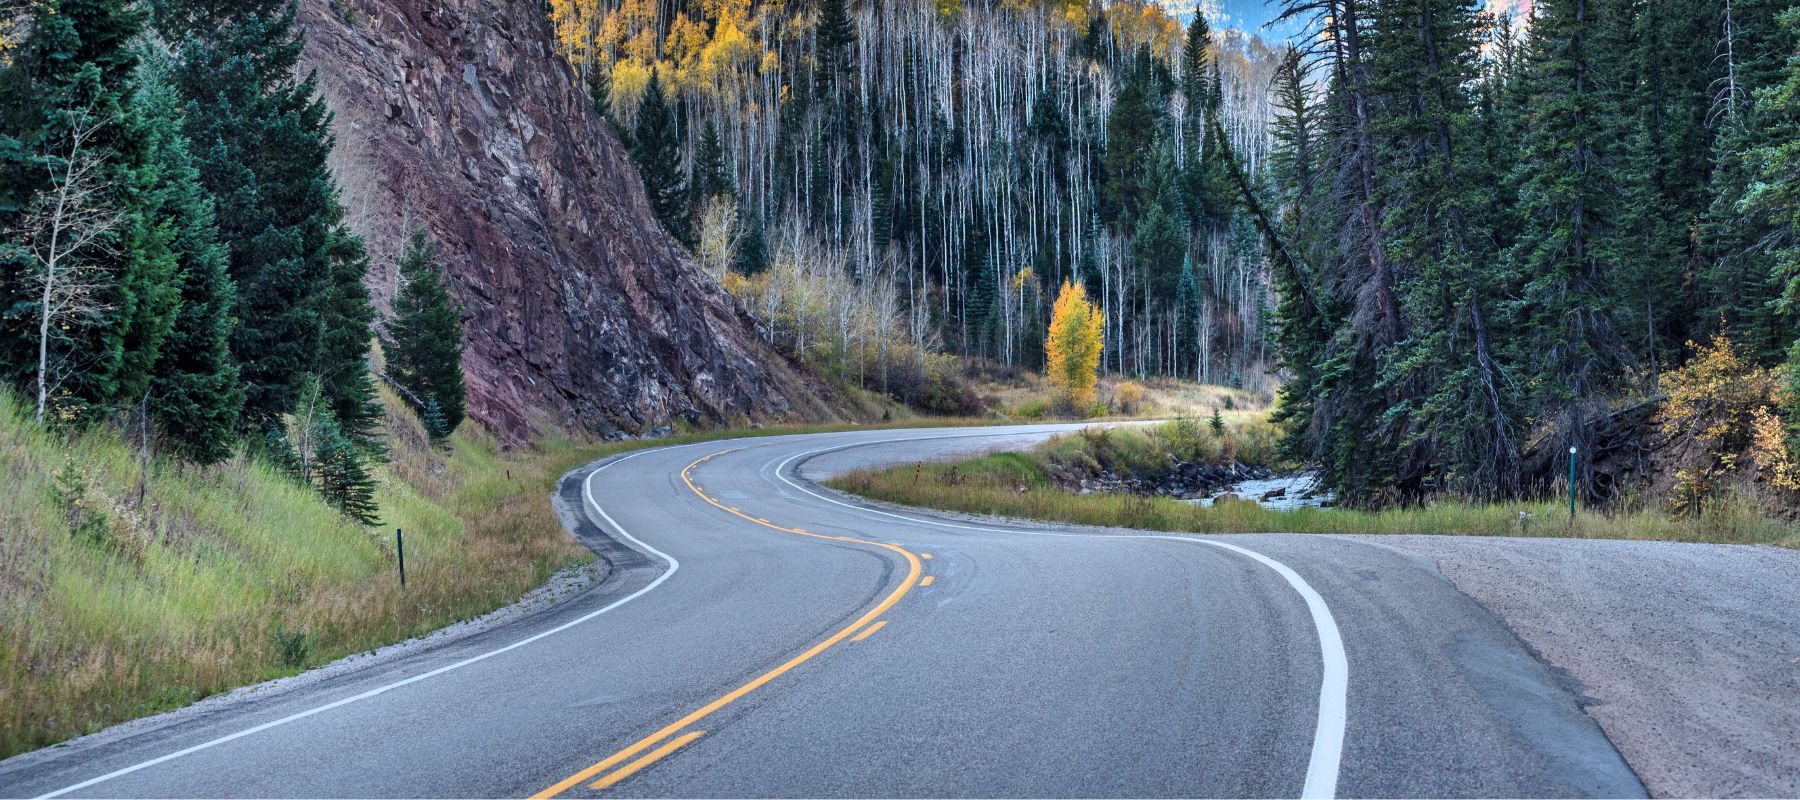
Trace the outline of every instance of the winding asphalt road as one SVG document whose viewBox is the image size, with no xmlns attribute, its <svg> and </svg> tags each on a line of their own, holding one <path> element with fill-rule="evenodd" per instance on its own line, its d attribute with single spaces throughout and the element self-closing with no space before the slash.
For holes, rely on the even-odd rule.
<svg viewBox="0 0 1800 800">
<path fill-rule="evenodd" d="M 250 695 L 0 762 L 0 794 L 11 796 L 1480 796 L 1642 796 L 1644 788 L 1582 706 L 1574 688 L 1426 561 L 1392 548 L 1324 536 L 1172 536 L 976 522 L 865 505 L 816 486 L 812 479 L 844 469 L 1022 445 L 1062 429 L 1040 426 L 779 436 L 642 450 L 593 465 L 566 478 L 558 498 L 578 535 L 607 561 L 606 579 L 563 602 L 462 639 L 294 688 Z"/>
</svg>

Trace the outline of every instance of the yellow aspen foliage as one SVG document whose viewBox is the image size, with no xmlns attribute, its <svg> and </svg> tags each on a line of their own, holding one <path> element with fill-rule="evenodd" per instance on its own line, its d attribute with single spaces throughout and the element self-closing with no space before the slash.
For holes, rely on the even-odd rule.
<svg viewBox="0 0 1800 800">
<path fill-rule="evenodd" d="M 613 64 L 611 75 L 611 95 L 613 109 L 622 121 L 634 120 L 650 77 L 650 68 L 642 63 L 629 59 L 620 59 Z"/>
<path fill-rule="evenodd" d="M 1184 30 L 1180 22 L 1172 16 L 1159 4 L 1142 0 L 1116 0 L 1107 8 L 1107 15 L 1113 26 L 1117 43 L 1122 52 L 1135 52 L 1138 48 L 1148 46 L 1158 57 L 1172 60 L 1184 40 Z"/>
<path fill-rule="evenodd" d="M 719 21 L 710 42 L 702 50 L 693 83 L 703 88 L 723 104 L 735 101 L 740 93 L 740 77 L 756 67 L 760 51 L 734 19 L 727 17 Z"/>
<path fill-rule="evenodd" d="M 663 56 L 672 63 L 677 71 L 674 75 L 665 75 L 663 79 L 672 81 L 683 86 L 693 85 L 697 76 L 694 74 L 709 40 L 706 22 L 690 19 L 685 13 L 677 13 L 663 42 Z"/>
<path fill-rule="evenodd" d="M 1738 452 L 1748 443 L 1756 410 L 1778 408 L 1781 386 L 1774 372 L 1743 360 L 1728 337 L 1721 332 L 1705 345 L 1689 342 L 1696 355 L 1689 364 L 1665 377 L 1668 398 L 1661 411 L 1663 432 L 1672 435 L 1685 432 L 1713 452 Z"/>
<path fill-rule="evenodd" d="M 1780 417 L 1767 408 L 1758 408 L 1753 414 L 1751 423 L 1752 427 L 1751 454 L 1756 464 L 1772 485 L 1791 492 L 1800 492 L 1800 466 L 1788 445 L 1787 427 Z"/>
<path fill-rule="evenodd" d="M 750 4 L 749 0 L 702 0 L 700 4 L 700 12 L 703 18 L 717 23 L 730 21 L 741 27 L 747 21 L 748 17 Z"/>
<path fill-rule="evenodd" d="M 1092 402 L 1103 345 L 1104 316 L 1088 299 L 1084 286 L 1065 280 L 1054 303 L 1052 318 L 1046 340 L 1046 360 L 1049 383 L 1057 389 L 1060 398 L 1075 409 L 1083 409 Z"/>
<path fill-rule="evenodd" d="M 1688 436 L 1697 448 L 1698 461 L 1677 472 L 1671 499 L 1672 511 L 1686 514 L 1697 513 L 1721 486 L 1719 479 L 1746 464 L 1756 466 L 1762 477 L 1773 485 L 1791 491 L 1800 488 L 1800 474 L 1787 447 L 1779 411 L 1788 396 L 1776 372 L 1745 361 L 1725 334 L 1717 334 L 1707 344 L 1689 343 L 1696 356 L 1685 366 L 1668 374 L 1664 382 L 1668 397 L 1659 413 L 1662 430 L 1667 436 Z"/>
<path fill-rule="evenodd" d="M 572 64 L 591 65 L 596 57 L 596 44 L 604 18 L 598 0 L 550 0 L 550 12 L 557 46 Z"/>
</svg>

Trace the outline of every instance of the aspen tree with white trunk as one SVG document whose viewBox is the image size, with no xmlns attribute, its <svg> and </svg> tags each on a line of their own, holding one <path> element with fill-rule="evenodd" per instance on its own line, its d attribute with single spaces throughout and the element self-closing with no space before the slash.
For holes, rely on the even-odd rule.
<svg viewBox="0 0 1800 800">
<path fill-rule="evenodd" d="M 108 184 L 104 160 L 92 145 L 108 122 L 84 108 L 69 110 L 66 148 L 48 160 L 51 188 L 37 196 L 8 233 L 12 244 L 32 267 L 27 279 L 36 298 L 36 330 L 35 413 L 37 421 L 44 422 L 66 370 L 79 364 L 83 357 L 65 333 L 75 323 L 95 320 L 112 309 L 104 300 L 112 279 L 91 257 L 110 253 L 126 217 L 107 202 Z"/>
</svg>

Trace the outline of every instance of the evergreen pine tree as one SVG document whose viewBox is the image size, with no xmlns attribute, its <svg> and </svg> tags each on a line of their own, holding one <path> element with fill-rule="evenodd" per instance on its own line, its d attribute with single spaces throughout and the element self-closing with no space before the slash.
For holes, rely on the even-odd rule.
<svg viewBox="0 0 1800 800">
<path fill-rule="evenodd" d="M 455 430 L 465 416 L 466 397 L 461 359 L 463 334 L 460 312 L 448 288 L 442 267 L 436 260 L 436 249 L 422 229 L 416 229 L 398 268 L 402 283 L 394 301 L 394 318 L 389 327 L 389 341 L 385 346 L 393 379 L 419 399 L 422 420 L 435 408 L 439 426 L 433 438 L 442 438 Z"/>
<path fill-rule="evenodd" d="M 688 220 L 688 200 L 681 173 L 679 135 L 675 116 L 662 89 L 659 74 L 653 71 L 637 114 L 632 154 L 642 177 L 652 211 L 675 239 L 692 247 L 692 236 Z"/>
<path fill-rule="evenodd" d="M 1696 293 L 1702 255 L 1697 233 L 1710 198 L 1705 190 L 1713 132 L 1707 118 L 1711 101 L 1710 86 L 1722 73 L 1712 51 L 1722 22 L 1719 5 L 1681 0 L 1643 0 L 1632 15 L 1608 26 L 1607 49 L 1615 53 L 1609 82 L 1619 87 L 1621 135 L 1613 137 L 1612 165 L 1620 186 L 1619 217 L 1611 247 L 1619 263 L 1632 266 L 1634 278 L 1622 287 L 1620 302 L 1624 337 L 1641 362 L 1656 367 L 1681 357 L 1700 303 Z"/>
<path fill-rule="evenodd" d="M 607 71 L 600 68 L 597 63 L 588 67 L 586 79 L 586 86 L 590 103 L 597 114 L 609 121 L 613 121 L 613 112 L 611 100 L 611 76 Z"/>
<path fill-rule="evenodd" d="M 156 7 L 158 29 L 177 51 L 174 82 L 190 106 L 185 130 L 202 182 L 214 198 L 218 225 L 229 254 L 229 273 L 238 291 L 232 347 L 245 387 L 245 427 L 267 427 L 295 408 L 305 375 L 323 374 L 354 435 L 364 435 L 367 377 L 354 375 L 358 336 L 366 353 L 368 335 L 347 270 L 363 262 L 342 224 L 343 215 L 326 164 L 331 147 L 330 116 L 311 73 L 298 80 L 301 40 L 294 28 L 294 0 L 162 0 Z M 322 340 L 329 329 L 335 340 L 327 349 Z"/>
<path fill-rule="evenodd" d="M 1513 496 L 1518 462 L 1517 415 L 1510 402 L 1509 382 L 1493 349 L 1492 311 L 1499 277 L 1486 231 L 1476 226 L 1475 213 L 1492 203 L 1487 187 L 1479 182 L 1478 153 L 1471 144 L 1476 100 L 1469 90 L 1481 70 L 1476 10 L 1452 0 L 1390 0 L 1377 6 L 1371 37 L 1377 90 L 1389 101 L 1374 127 L 1383 142 L 1380 173 L 1386 217 L 1386 251 L 1403 279 L 1398 290 L 1415 334 L 1396 346 L 1384 365 L 1383 378 L 1396 401 L 1386 410 L 1383 427 L 1396 443 L 1368 463 L 1379 464 L 1389 451 L 1400 458 L 1368 478 L 1389 484 L 1383 489 L 1409 503 L 1438 490 L 1491 499 Z"/>
<path fill-rule="evenodd" d="M 1149 276 L 1152 292 L 1162 303 L 1172 298 L 1178 287 L 1187 242 L 1187 238 L 1179 217 L 1179 210 L 1170 210 L 1165 202 L 1158 198 L 1148 203 L 1132 234 L 1131 247 L 1133 259 L 1140 273 Z"/>
<path fill-rule="evenodd" d="M 1201 380 L 1206 366 L 1200 361 L 1205 348 L 1201 340 L 1206 334 L 1203 323 L 1205 299 L 1193 261 L 1192 253 L 1188 252 L 1184 257 L 1176 295 L 1176 306 L 1179 318 L 1185 323 L 1184 328 L 1176 333 L 1179 341 L 1178 362 L 1182 367 L 1189 363 L 1194 364 L 1193 380 Z"/>
<path fill-rule="evenodd" d="M 212 203 L 201 184 L 188 154 L 180 102 L 173 88 L 163 81 L 167 65 L 152 56 L 145 69 L 146 81 L 139 96 L 151 133 L 152 160 L 159 180 L 154 195 L 156 214 L 173 232 L 169 247 L 177 260 L 180 307 L 156 363 L 149 404 L 159 425 L 183 458 L 204 465 L 228 458 L 237 439 L 238 420 L 244 400 L 237 367 L 229 351 L 235 290 L 226 271 L 226 250 L 218 239 Z"/>
<path fill-rule="evenodd" d="M 1513 343 L 1520 385 L 1532 387 L 1532 403 L 1557 430 L 1555 447 L 1575 445 L 1583 452 L 1590 450 L 1590 421 L 1633 364 L 1616 319 L 1614 298 L 1624 278 L 1603 245 L 1615 217 L 1616 186 L 1597 157 L 1609 128 L 1611 108 L 1598 79 L 1594 43 L 1601 34 L 1601 4 L 1595 0 L 1540 0 L 1530 37 L 1531 51 L 1525 77 L 1529 97 L 1519 181 L 1518 215 L 1520 232 L 1509 256 L 1519 282 L 1518 297 L 1509 310 L 1519 330 L 1530 333 Z"/>
<path fill-rule="evenodd" d="M 1781 320 L 1787 339 L 1789 379 L 1800 391 L 1800 327 L 1791 323 L 1800 313 L 1800 58 L 1789 58 L 1785 80 L 1764 93 L 1757 107 L 1765 129 L 1765 144 L 1749 152 L 1747 160 L 1754 165 L 1761 180 L 1744 202 L 1748 224 L 1785 232 L 1786 245 L 1775 252 L 1768 282 L 1774 289 L 1775 297 L 1769 300 L 1762 316 Z M 1783 12 L 1779 21 L 1792 35 L 1789 52 L 1800 53 L 1800 8 Z M 1792 399 L 1795 412 L 1789 422 L 1800 427 L 1800 396 Z"/>
<path fill-rule="evenodd" d="M 991 251 L 984 248 L 984 254 L 979 261 L 979 269 L 972 278 L 965 312 L 966 326 L 966 335 L 969 341 L 968 351 L 982 358 L 993 356 L 995 341 L 995 319 L 997 315 L 999 296 L 996 291 L 997 283 L 996 269 Z"/>
<path fill-rule="evenodd" d="M 1213 73 L 1211 56 L 1208 49 L 1212 45 L 1211 32 L 1204 13 L 1195 13 L 1188 27 L 1179 63 L 1179 83 L 1186 103 L 1182 118 L 1183 136 L 1190 153 L 1198 153 L 1201 141 L 1206 131 L 1206 117 L 1215 111 L 1216 103 L 1212 91 Z"/>
<path fill-rule="evenodd" d="M 850 16 L 849 0 L 819 0 L 819 15 L 814 35 L 818 71 L 817 75 L 819 86 L 830 96 L 836 93 L 831 91 L 842 74 L 850 70 L 852 66 L 850 50 L 856 39 L 856 32 Z"/>
<path fill-rule="evenodd" d="M 283 449 L 292 452 L 301 481 L 310 486 L 329 504 L 364 524 L 375 524 L 374 479 L 368 471 L 367 460 L 374 457 L 368 448 L 346 436 L 332 410 L 332 398 L 326 393 L 326 385 L 317 376 L 307 375 L 300 378 L 300 392 L 292 417 L 295 439 L 288 440 L 279 427 L 272 427 L 264 439 L 271 461 L 279 466 L 287 457 Z"/>
<path fill-rule="evenodd" d="M 302 484 L 308 483 L 308 475 L 299 455 L 286 433 L 280 427 L 270 427 L 250 439 L 248 448 L 251 453 L 278 472 Z"/>
<path fill-rule="evenodd" d="M 317 444 L 312 467 L 313 484 L 324 500 L 350 518 L 364 525 L 379 524 L 378 507 L 374 499 L 375 482 L 364 463 L 362 450 L 337 428 L 328 413 L 321 417 L 314 427 L 313 435 Z"/>
<path fill-rule="evenodd" d="M 1106 146 L 1102 160 L 1102 215 L 1110 222 L 1133 227 L 1143 209 L 1145 198 L 1141 198 L 1142 166 L 1151 162 L 1154 155 L 1157 134 L 1155 113 L 1139 80 L 1129 80 L 1115 99 L 1107 124 Z"/>
<path fill-rule="evenodd" d="M 386 457 L 378 435 L 382 416 L 371 371 L 370 354 L 375 313 L 365 281 L 369 263 L 361 240 L 338 226 L 332 232 L 324 255 L 328 258 L 330 283 L 317 295 L 323 328 L 315 363 L 322 390 L 338 423 L 340 434 L 372 456 Z"/>
<path fill-rule="evenodd" d="M 695 152 L 692 182 L 694 207 L 697 213 L 705 203 L 715 197 L 733 197 L 736 193 L 735 181 L 727 164 L 723 145 L 714 122 L 709 119 L 705 124 Z"/>
<path fill-rule="evenodd" d="M 1318 124 L 1319 106 L 1312 100 L 1304 53 L 1292 46 L 1286 50 L 1274 79 L 1271 170 L 1278 206 L 1280 234 L 1302 263 L 1318 263 L 1316 256 L 1328 243 L 1327 228 L 1322 224 L 1323 186 L 1319 161 L 1324 141 Z M 1312 276 L 1289 268 L 1272 272 L 1278 298 L 1274 338 L 1276 353 L 1290 377 L 1278 390 L 1279 401 L 1270 418 L 1283 430 L 1281 449 L 1288 458 L 1305 461 L 1318 455 L 1311 429 L 1319 369 L 1330 327 L 1317 306 L 1307 303 L 1305 298 L 1318 296 L 1311 288 Z"/>
<path fill-rule="evenodd" d="M 1782 143 L 1782 131 L 1765 117 L 1786 113 L 1784 104 L 1774 107 L 1757 101 L 1757 93 L 1782 85 L 1788 55 L 1792 52 L 1790 36 L 1779 24 L 1780 15 L 1792 4 L 1784 0 L 1734 0 L 1726 50 L 1718 57 L 1728 72 L 1718 83 L 1716 101 L 1711 113 L 1717 132 L 1713 148 L 1714 168 L 1708 182 L 1709 204 L 1700 226 L 1703 246 L 1696 325 L 1701 335 L 1709 335 L 1722 324 L 1741 351 L 1765 366 L 1781 360 L 1791 340 L 1793 319 L 1780 303 L 1781 287 L 1776 279 L 1777 255 L 1766 243 L 1785 235 L 1778 218 L 1767 213 L 1774 208 L 1756 196 L 1773 187 L 1762 180 L 1765 167 L 1759 158 Z"/>
<path fill-rule="evenodd" d="M 441 405 L 436 398 L 428 398 L 420 414 L 420 422 L 428 437 L 435 442 L 443 440 L 451 434 L 452 429 Z"/>
</svg>

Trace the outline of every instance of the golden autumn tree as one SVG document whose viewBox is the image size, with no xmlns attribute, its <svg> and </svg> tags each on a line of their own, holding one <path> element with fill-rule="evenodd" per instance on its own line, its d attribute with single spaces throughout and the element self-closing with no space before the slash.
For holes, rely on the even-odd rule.
<svg viewBox="0 0 1800 800">
<path fill-rule="evenodd" d="M 1052 318 L 1046 340 L 1046 362 L 1049 382 L 1057 389 L 1059 400 L 1076 410 L 1083 409 L 1092 401 L 1103 344 L 1104 317 L 1088 298 L 1084 286 L 1065 280 L 1054 303 Z"/>
</svg>

